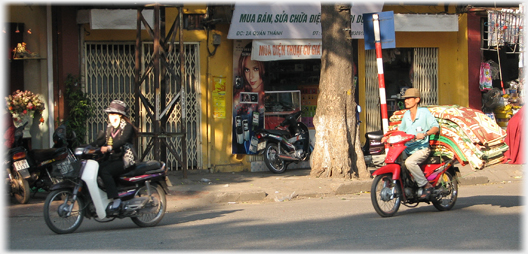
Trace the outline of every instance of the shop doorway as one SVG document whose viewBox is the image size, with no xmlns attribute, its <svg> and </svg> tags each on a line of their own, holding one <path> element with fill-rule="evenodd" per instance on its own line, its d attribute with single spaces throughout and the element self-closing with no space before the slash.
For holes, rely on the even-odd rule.
<svg viewBox="0 0 528 254">
<path fill-rule="evenodd" d="M 401 108 L 401 104 L 398 95 L 403 88 L 408 88 L 413 87 L 420 90 L 422 97 L 421 106 L 434 105 L 438 104 L 438 48 L 397 48 L 395 49 L 383 49 L 383 55 L 385 84 L 385 88 L 389 119 L 393 112 Z M 379 90 L 378 75 L 375 50 L 366 51 L 365 93 L 366 131 L 368 132 L 382 130 Z"/>
<path fill-rule="evenodd" d="M 83 67 L 84 88 L 87 95 L 95 109 L 93 116 L 88 119 L 86 136 L 90 142 L 96 138 L 98 132 L 105 129 L 107 122 L 107 115 L 104 110 L 112 100 L 119 99 L 124 101 L 130 106 L 130 112 L 135 112 L 135 42 L 84 42 Z M 186 91 L 185 102 L 185 111 L 179 101 L 175 107 L 174 113 L 167 118 L 167 125 L 163 127 L 167 133 L 177 132 L 186 123 L 186 130 L 187 161 L 188 169 L 198 169 L 203 168 L 201 145 L 202 143 L 200 110 L 199 75 L 199 43 L 184 43 L 186 55 L 185 72 L 187 82 L 185 86 Z M 131 118 L 135 123 L 140 132 L 148 133 L 153 131 L 153 124 L 147 116 L 147 111 L 142 104 L 138 116 L 131 114 Z M 166 90 L 167 95 L 166 103 L 178 93 L 176 83 L 180 78 L 179 67 L 177 73 L 177 78 L 168 73 Z M 153 89 L 153 76 L 152 72 L 145 82 L 146 85 L 141 86 L 142 92 L 148 100 L 152 101 L 156 95 Z M 170 151 L 166 150 L 166 163 L 171 171 L 182 170 L 182 166 Z M 153 58 L 153 42 L 143 44 L 144 59 L 140 62 L 144 64 Z M 179 66 L 179 44 L 175 43 L 176 49 L 168 56 L 170 63 L 174 66 Z M 178 154 L 182 152 L 182 137 L 172 137 L 166 139 L 174 145 Z M 148 137 L 142 136 L 138 138 L 138 146 L 143 148 L 138 150 L 139 157 L 143 156 L 142 152 L 148 144 Z M 152 160 L 153 156 L 149 153 L 144 160 Z M 186 115 L 186 122 L 182 122 L 183 111 Z"/>
</svg>

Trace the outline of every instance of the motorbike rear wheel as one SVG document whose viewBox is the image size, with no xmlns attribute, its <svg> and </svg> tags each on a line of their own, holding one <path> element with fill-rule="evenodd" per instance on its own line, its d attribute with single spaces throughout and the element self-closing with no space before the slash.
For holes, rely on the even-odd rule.
<svg viewBox="0 0 528 254">
<path fill-rule="evenodd" d="M 271 143 L 271 142 L 266 145 L 266 146 L 264 154 L 264 161 L 266 165 L 270 171 L 277 174 L 284 173 L 286 170 L 286 164 L 283 160 L 279 158 L 279 146 L 275 143 Z"/>
<path fill-rule="evenodd" d="M 20 174 L 21 173 L 16 172 L 13 177 L 14 177 L 11 181 L 10 186 L 11 184 L 11 192 L 16 201 L 21 204 L 25 204 L 28 203 L 30 196 L 30 189 L 28 181 L 25 178 L 24 180 Z"/>
<path fill-rule="evenodd" d="M 60 234 L 72 233 L 80 226 L 83 220 L 85 212 L 84 207 L 84 201 L 78 196 L 76 201 L 72 203 L 73 195 L 72 190 L 61 189 L 63 190 L 56 190 L 49 193 L 45 201 L 44 208 L 44 219 L 48 227 L 55 233 Z M 71 211 L 69 208 L 71 205 Z"/>
<path fill-rule="evenodd" d="M 442 190 L 440 194 L 432 200 L 434 207 L 440 211 L 445 211 L 449 210 L 454 206 L 457 199 L 458 193 L 458 185 L 457 181 L 449 172 L 445 172 L 438 181 L 437 186 L 435 191 Z"/>
<path fill-rule="evenodd" d="M 156 184 L 152 184 L 150 187 L 150 191 L 153 198 L 139 211 L 139 216 L 131 218 L 133 222 L 137 225 L 141 227 L 151 227 L 157 225 L 162 219 L 166 211 L 166 196 L 164 191 L 162 187 Z M 135 195 L 135 197 L 148 197 L 148 191 L 146 186 L 144 186 L 139 189 Z"/>
<path fill-rule="evenodd" d="M 375 177 L 372 183 L 371 192 L 371 200 L 374 208 L 379 215 L 383 217 L 390 217 L 394 215 L 399 209 L 401 202 L 401 189 L 399 184 L 394 184 L 392 174 L 383 174 Z"/>
</svg>

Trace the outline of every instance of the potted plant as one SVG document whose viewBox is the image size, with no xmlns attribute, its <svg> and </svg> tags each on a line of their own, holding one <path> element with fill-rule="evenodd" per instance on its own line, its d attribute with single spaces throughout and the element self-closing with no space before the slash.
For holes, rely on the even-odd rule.
<svg viewBox="0 0 528 254">
<path fill-rule="evenodd" d="M 67 127 L 68 136 L 71 136 L 73 131 L 76 135 L 76 138 L 71 145 L 76 146 L 87 143 L 86 138 L 87 130 L 86 123 L 93 113 L 93 108 L 90 101 L 87 96 L 82 90 L 81 83 L 81 76 L 75 76 L 69 73 L 65 81 L 65 86 L 66 90 L 65 97 L 68 109 L 68 115 L 65 120 L 65 124 Z"/>
<path fill-rule="evenodd" d="M 39 120 L 40 124 L 44 122 L 44 118 L 42 117 L 42 113 L 45 108 L 43 101 L 35 94 L 30 91 L 25 91 L 17 90 L 11 95 L 5 98 L 8 110 L 12 116 L 14 125 L 17 127 L 29 122 L 30 125 L 32 120 L 36 116 L 41 116 Z"/>
</svg>

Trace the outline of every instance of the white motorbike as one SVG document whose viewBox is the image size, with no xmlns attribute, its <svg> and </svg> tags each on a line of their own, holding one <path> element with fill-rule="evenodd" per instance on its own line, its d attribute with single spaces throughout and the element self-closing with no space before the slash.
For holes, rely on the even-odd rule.
<svg viewBox="0 0 528 254">
<path fill-rule="evenodd" d="M 108 199 L 102 181 L 98 181 L 99 163 L 96 161 L 104 156 L 98 148 L 88 146 L 75 149 L 75 154 L 78 159 L 68 166 L 60 168 L 53 168 L 54 172 L 59 171 L 64 180 L 53 186 L 45 201 L 44 208 L 44 218 L 47 225 L 52 231 L 59 234 L 72 233 L 81 225 L 84 217 L 100 222 L 104 222 L 130 217 L 135 224 L 141 227 L 149 227 L 157 225 L 162 219 L 166 210 L 166 193 L 168 193 L 168 186 L 172 186 L 167 176 L 167 170 L 165 163 L 156 161 L 141 162 L 136 165 L 134 169 L 118 177 L 117 186 L 121 201 L 121 208 L 118 215 L 109 215 L 107 209 L 114 199 Z"/>
</svg>

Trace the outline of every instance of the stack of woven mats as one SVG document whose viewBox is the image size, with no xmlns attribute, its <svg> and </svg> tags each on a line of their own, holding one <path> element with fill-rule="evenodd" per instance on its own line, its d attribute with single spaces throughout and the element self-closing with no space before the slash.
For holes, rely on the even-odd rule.
<svg viewBox="0 0 528 254">
<path fill-rule="evenodd" d="M 493 164 L 501 163 L 508 148 L 504 141 L 507 133 L 493 120 L 480 111 L 455 105 L 450 106 L 426 106 L 437 120 L 440 126 L 440 133 L 435 135 L 430 135 L 430 143 L 434 156 L 443 156 L 457 159 L 461 165 L 465 165 L 469 163 L 473 169 L 480 169 Z M 390 117 L 390 125 L 389 130 L 397 130 L 406 109 L 397 111 Z"/>
</svg>

